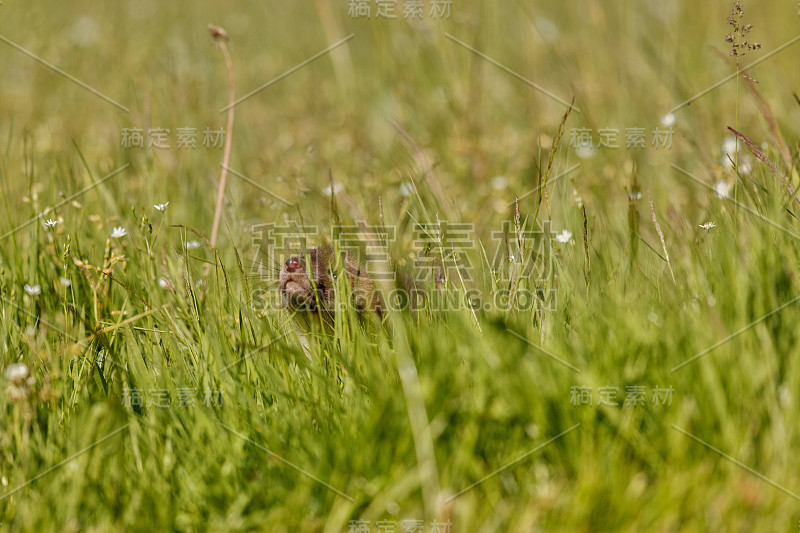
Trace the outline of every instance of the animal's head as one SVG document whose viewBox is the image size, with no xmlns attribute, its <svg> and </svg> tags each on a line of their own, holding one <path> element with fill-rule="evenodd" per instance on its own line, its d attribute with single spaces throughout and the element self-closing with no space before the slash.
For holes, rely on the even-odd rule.
<svg viewBox="0 0 800 533">
<path fill-rule="evenodd" d="M 348 253 L 343 254 L 341 262 L 337 261 L 332 244 L 328 244 L 307 249 L 307 256 L 295 255 L 286 260 L 281 269 L 279 276 L 279 288 L 283 305 L 292 310 L 316 312 L 322 310 L 333 311 L 336 303 L 336 288 L 340 273 L 344 274 L 352 296 L 352 302 L 359 311 L 373 310 L 381 314 L 381 299 L 368 275 L 362 271 L 357 261 Z"/>
<path fill-rule="evenodd" d="M 279 286 L 282 302 L 289 308 L 293 310 L 303 310 L 315 312 L 328 306 L 334 301 L 335 293 L 335 274 L 331 268 L 331 261 L 333 254 L 333 249 L 329 245 L 309 248 L 307 252 L 308 264 L 305 257 L 301 255 L 293 256 L 286 260 L 281 269 L 279 276 Z"/>
</svg>

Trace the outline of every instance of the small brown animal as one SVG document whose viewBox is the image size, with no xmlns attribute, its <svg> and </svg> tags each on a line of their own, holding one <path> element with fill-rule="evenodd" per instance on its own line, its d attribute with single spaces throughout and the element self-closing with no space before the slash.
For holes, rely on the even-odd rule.
<svg viewBox="0 0 800 533">
<path fill-rule="evenodd" d="M 335 253 L 332 245 L 327 244 L 307 249 L 307 255 L 311 267 L 307 267 L 305 257 L 299 255 L 290 257 L 281 268 L 278 281 L 282 304 L 290 310 L 317 313 L 321 311 L 332 312 L 336 306 L 336 288 L 339 272 L 344 272 L 352 292 L 353 303 L 359 311 L 373 311 L 381 315 L 381 300 L 373 282 L 366 273 L 362 271 L 356 260 L 348 253 L 343 254 L 343 263 L 339 269 L 336 268 Z"/>
</svg>

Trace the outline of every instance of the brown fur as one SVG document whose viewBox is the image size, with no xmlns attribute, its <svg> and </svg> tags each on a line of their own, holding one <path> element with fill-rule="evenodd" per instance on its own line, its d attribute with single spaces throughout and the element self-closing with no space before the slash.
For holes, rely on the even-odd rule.
<svg viewBox="0 0 800 533">
<path fill-rule="evenodd" d="M 282 267 L 279 276 L 279 288 L 283 304 L 290 310 L 314 312 L 333 311 L 335 307 L 335 288 L 337 284 L 337 271 L 343 271 L 347 277 L 352 294 L 353 302 L 360 311 L 373 311 L 381 315 L 381 306 L 373 282 L 350 254 L 344 253 L 342 269 L 336 268 L 333 245 L 328 244 L 307 249 L 307 256 L 310 266 L 306 266 L 306 257 L 296 256 L 286 261 Z"/>
</svg>

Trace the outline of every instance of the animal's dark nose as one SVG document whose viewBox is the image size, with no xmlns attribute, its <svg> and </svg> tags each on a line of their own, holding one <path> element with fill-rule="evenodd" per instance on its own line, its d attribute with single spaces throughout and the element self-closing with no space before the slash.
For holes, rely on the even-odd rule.
<svg viewBox="0 0 800 533">
<path fill-rule="evenodd" d="M 301 258 L 297 257 L 290 257 L 285 263 L 285 267 L 286 271 L 291 273 L 296 272 L 304 268 L 304 262 Z"/>
</svg>

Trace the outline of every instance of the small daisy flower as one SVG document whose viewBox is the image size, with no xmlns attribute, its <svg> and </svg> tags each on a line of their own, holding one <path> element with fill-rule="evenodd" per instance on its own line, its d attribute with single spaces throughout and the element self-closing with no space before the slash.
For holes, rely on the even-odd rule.
<svg viewBox="0 0 800 533">
<path fill-rule="evenodd" d="M 739 143 L 735 136 L 726 136 L 724 140 L 722 145 L 722 149 L 725 154 L 732 156 L 739 151 Z"/>
<path fill-rule="evenodd" d="M 723 142 L 722 147 L 723 154 L 721 158 L 722 167 L 729 168 L 733 167 L 731 160 L 736 160 L 736 153 L 739 152 L 739 143 L 735 136 L 726 136 Z"/>
<path fill-rule="evenodd" d="M 491 184 L 492 188 L 499 191 L 507 188 L 508 182 L 505 176 L 497 176 L 491 179 Z"/>
<path fill-rule="evenodd" d="M 575 148 L 575 152 L 578 157 L 582 159 L 589 159 L 595 156 L 597 151 L 595 146 L 591 143 L 579 143 Z"/>
<path fill-rule="evenodd" d="M 722 179 L 714 185 L 714 189 L 719 199 L 728 198 L 729 196 L 731 188 L 731 185 Z"/>
<path fill-rule="evenodd" d="M 6 390 L 9 400 L 13 403 L 24 402 L 28 396 L 28 392 L 26 388 L 14 385 L 10 385 Z"/>
<path fill-rule="evenodd" d="M 699 225 L 699 227 L 706 230 L 710 230 L 712 228 L 716 227 L 716 223 L 710 221 L 703 224 Z"/>
<path fill-rule="evenodd" d="M 124 237 L 127 235 L 127 230 L 123 227 L 119 226 L 114 228 L 113 229 L 111 233 L 111 237 L 117 239 Z"/>
<path fill-rule="evenodd" d="M 569 231 L 565 229 L 560 232 L 560 233 L 556 235 L 556 240 L 560 243 L 564 244 L 569 243 L 572 239 L 572 232 Z"/>
<path fill-rule="evenodd" d="M 41 288 L 39 284 L 33 285 L 25 284 L 24 287 L 25 292 L 29 295 L 34 296 L 41 294 Z"/>
<path fill-rule="evenodd" d="M 166 203 L 154 204 L 154 208 L 159 211 L 162 212 L 164 212 L 167 208 L 169 204 L 169 202 L 164 202 Z"/>
<path fill-rule="evenodd" d="M 333 186 L 329 186 L 323 189 L 323 194 L 326 196 L 330 196 L 333 194 L 337 194 L 341 193 L 344 189 L 343 185 L 339 183 L 334 183 Z"/>
<path fill-rule="evenodd" d="M 676 118 L 674 114 L 672 113 L 668 113 L 663 116 L 661 120 L 661 124 L 666 127 L 673 127 L 676 122 Z"/>
<path fill-rule="evenodd" d="M 54 228 L 58 223 L 58 221 L 57 220 L 49 219 L 44 222 L 44 225 L 49 228 Z"/>
<path fill-rule="evenodd" d="M 743 157 L 739 162 L 739 172 L 742 174 L 750 174 L 752 170 L 752 163 L 749 157 Z"/>
<path fill-rule="evenodd" d="M 27 366 L 23 363 L 16 363 L 9 366 L 5 369 L 4 377 L 16 385 L 20 385 L 29 375 L 29 370 Z"/>
<path fill-rule="evenodd" d="M 189 241 L 185 243 L 185 248 L 188 249 L 196 249 L 201 247 L 201 243 L 196 240 L 192 240 L 194 241 Z"/>
<path fill-rule="evenodd" d="M 573 188 L 572 191 L 572 198 L 575 203 L 578 207 L 583 207 L 583 201 L 582 196 L 580 196 L 575 188 Z"/>
<path fill-rule="evenodd" d="M 642 197 L 642 193 L 639 191 L 631 193 L 629 193 L 628 196 L 630 200 L 640 200 Z"/>
</svg>

